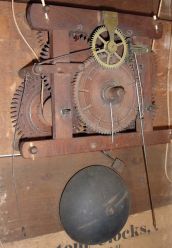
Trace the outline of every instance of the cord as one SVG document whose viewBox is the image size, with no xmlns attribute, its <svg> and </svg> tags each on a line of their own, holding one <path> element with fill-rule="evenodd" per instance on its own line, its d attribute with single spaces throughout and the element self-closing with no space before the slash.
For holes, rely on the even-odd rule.
<svg viewBox="0 0 172 248">
<path fill-rule="evenodd" d="M 22 233 L 24 229 L 25 230 L 23 225 L 22 224 L 22 220 L 20 212 L 20 206 L 18 197 L 16 181 L 14 164 L 14 156 L 15 158 L 14 150 L 16 135 L 16 131 L 17 133 L 16 127 L 15 127 L 13 139 L 12 146 L 12 155 L 11 159 L 12 157 L 11 163 L 12 169 L 11 167 L 12 181 L 14 187 L 15 197 L 16 198 L 17 210 L 19 221 L 22 227 Z M 28 78 L 28 74 L 26 74 L 24 82 L 24 86 L 22 95 L 20 104 L 19 109 L 17 116 L 17 120 L 16 125 L 17 126 L 20 113 L 21 105 L 23 97 L 25 90 L 26 85 Z"/>
<path fill-rule="evenodd" d="M 14 187 L 15 195 L 16 199 L 17 209 L 19 220 L 22 226 L 22 221 L 20 211 L 19 201 L 17 192 L 17 188 L 15 176 L 14 165 L 14 156 L 15 158 L 14 151 L 14 145 L 16 137 L 16 127 L 15 129 L 13 139 L 13 143 L 12 160 L 12 180 Z M 13 17 L 14 23 L 19 34 L 22 39 L 27 46 L 30 50 L 38 62 L 39 62 L 39 58 L 34 50 L 30 45 L 24 36 L 19 27 L 16 18 L 14 4 L 14 0 L 11 0 L 12 15 Z M 17 121 L 18 123 L 19 112 L 20 114 L 20 109 L 21 105 L 20 105 L 18 114 Z M 27 80 L 27 76 L 26 74 L 26 79 L 24 83 L 24 87 L 25 89 L 25 84 Z M 22 227 L 22 231 L 23 233 L 25 229 L 23 225 Z M 1 241 L 0 240 L 0 245 L 4 248 L 4 247 Z M 23 99 L 24 89 L 23 91 L 22 97 Z M 22 98 L 21 101 L 22 103 Z"/>
<path fill-rule="evenodd" d="M 160 0 L 160 3 L 159 3 L 157 16 L 159 19 L 160 15 L 160 14 L 162 6 L 162 1 L 164 0 Z"/>
<path fill-rule="evenodd" d="M 44 98 L 44 82 L 43 78 L 44 80 L 43 75 L 41 75 L 41 99 L 40 97 L 41 105 L 41 110 L 43 114 L 43 112 Z"/>
<path fill-rule="evenodd" d="M 5 247 L 3 244 L 1 240 L 0 239 L 0 244 L 2 248 L 6 248 Z"/>
<path fill-rule="evenodd" d="M 168 123 L 168 127 L 172 126 L 171 125 L 170 112 L 170 69 L 171 65 L 170 62 L 172 54 L 172 38 L 170 38 L 170 49 L 168 61 L 168 66 L 167 83 L 167 111 Z M 167 179 L 171 184 L 172 182 L 172 178 L 170 178 L 169 174 L 168 176 L 168 171 L 167 167 L 168 163 L 169 145 L 167 142 L 166 146 L 165 155 L 165 160 L 164 165 L 165 175 Z M 171 29 L 171 35 L 172 33 L 172 27 Z"/>
<path fill-rule="evenodd" d="M 6 248 L 5 247 L 0 239 L 0 245 L 2 248 Z"/>
<path fill-rule="evenodd" d="M 68 56 L 78 53 L 90 50 L 90 46 L 89 48 L 81 49 L 82 50 L 77 50 L 70 52 L 66 54 L 60 55 L 56 57 L 45 60 L 43 60 L 43 61 L 39 63 L 39 65 L 50 64 L 55 64 L 59 62 L 60 62 L 59 59 L 64 58 L 67 56 Z"/>
<path fill-rule="evenodd" d="M 20 36 L 28 47 L 36 59 L 39 61 L 39 58 L 34 50 L 30 45 L 24 36 L 19 27 L 16 19 L 14 4 L 14 0 L 10 0 L 13 2 L 11 2 L 12 12 L 14 23 L 18 32 Z"/>
<path fill-rule="evenodd" d="M 169 84 L 170 78 L 170 58 L 172 55 L 172 39 L 170 36 L 170 49 L 168 63 L 168 67 L 167 84 L 167 113 L 168 123 L 168 127 L 172 126 L 171 125 L 170 114 L 170 88 Z M 169 149 L 169 145 L 168 143 L 166 144 L 165 155 L 164 167 L 165 175 L 166 177 L 169 182 L 172 183 L 172 178 L 169 177 L 168 172 L 167 166 L 168 164 L 168 157 Z M 157 17 L 159 18 L 160 16 L 162 5 L 162 0 L 160 0 L 159 6 L 158 9 Z M 152 45 L 152 51 L 154 51 L 155 41 L 153 38 Z M 171 35 L 172 33 L 172 27 L 171 29 Z"/>
</svg>

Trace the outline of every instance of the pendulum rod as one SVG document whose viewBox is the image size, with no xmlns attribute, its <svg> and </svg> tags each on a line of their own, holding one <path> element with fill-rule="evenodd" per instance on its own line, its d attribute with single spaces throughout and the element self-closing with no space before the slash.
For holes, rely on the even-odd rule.
<svg viewBox="0 0 172 248">
<path fill-rule="evenodd" d="M 136 74 L 137 72 L 136 79 L 136 90 L 138 102 L 139 114 L 140 124 L 141 128 L 142 144 L 142 149 L 143 153 L 145 170 L 146 174 L 146 178 L 148 189 L 149 198 L 152 215 L 152 219 L 154 228 L 157 229 L 156 219 L 154 209 L 153 202 L 152 198 L 151 189 L 149 178 L 148 167 L 148 162 L 146 146 L 144 132 L 144 103 L 143 98 L 142 85 L 140 73 L 136 53 L 134 53 L 134 57 L 136 66 Z"/>
</svg>

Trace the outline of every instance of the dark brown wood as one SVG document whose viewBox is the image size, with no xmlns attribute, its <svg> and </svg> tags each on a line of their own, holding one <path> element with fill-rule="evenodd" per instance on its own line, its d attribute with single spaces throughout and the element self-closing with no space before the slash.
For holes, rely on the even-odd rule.
<svg viewBox="0 0 172 248">
<path fill-rule="evenodd" d="M 142 146 L 142 140 L 141 133 L 127 133 L 125 134 L 117 134 L 114 139 L 114 143 L 112 143 L 111 136 L 95 136 L 78 138 L 66 139 L 61 139 L 40 141 L 27 142 L 21 143 L 21 151 L 24 158 L 46 157 L 50 156 L 70 154 L 92 152 L 106 150 L 119 149 L 138 146 Z M 146 145 L 151 145 L 168 143 L 172 137 L 171 130 L 162 130 L 164 131 L 145 132 L 145 139 Z M 33 155 L 30 151 L 31 147 L 37 147 L 37 153 Z"/>
<path fill-rule="evenodd" d="M 0 158 L 0 199 L 6 199 L 0 206 L 0 239 L 7 242 L 46 234 L 62 230 L 58 213 L 58 203 L 64 186 L 71 176 L 84 167 L 93 164 L 103 164 L 111 167 L 112 161 L 99 152 L 90 153 L 55 157 L 30 160 L 19 157 L 14 159 L 14 169 L 15 179 L 12 178 L 12 171 L 11 158 Z M 1 38 L 0 47 L 1 60 L 0 67 L 2 84 L 0 86 L 0 107 L 1 111 L 0 124 L 0 150 L 1 154 L 10 154 L 12 150 L 11 144 L 13 137 L 13 132 L 9 112 L 11 99 L 17 85 L 21 84 L 21 80 L 17 75 L 17 71 L 24 65 L 28 63 L 32 60 L 33 56 L 20 38 L 16 31 L 11 15 L 11 4 L 8 2 L 0 2 L 0 15 L 1 25 L 0 40 Z M 130 191 L 132 200 L 131 213 L 135 213 L 150 209 L 141 148 L 135 147 L 136 148 L 118 149 L 111 153 L 114 158 L 118 158 L 125 162 L 126 166 L 121 175 L 127 184 Z M 170 48 L 171 26 L 170 22 L 163 22 L 164 30 L 163 38 L 155 42 L 155 49 L 157 56 L 157 67 L 158 75 L 157 79 L 155 100 L 158 108 L 155 113 L 154 126 L 167 126 L 166 88 L 168 68 L 170 68 L 169 74 L 172 76 L 172 68 L 168 62 Z M 166 179 L 164 171 L 165 145 L 147 146 L 150 179 L 154 206 L 157 207 L 172 203 L 172 185 Z M 130 10 L 137 10 L 144 11 L 149 7 L 152 1 L 129 0 L 125 1 L 117 0 L 96 1 L 98 0 L 72 0 L 72 3 L 89 4 L 96 5 L 121 6 Z M 17 19 L 27 39 L 38 53 L 39 49 L 36 38 L 35 32 L 30 30 L 25 21 L 25 4 L 15 4 Z M 167 168 L 170 177 L 172 170 L 171 164 L 172 158 L 171 152 L 169 152 Z M 17 212 L 17 206 L 14 186 L 13 181 L 16 181 L 16 190 L 19 202 L 19 209 Z M 22 218 L 19 219 L 18 211 Z M 172 147 L 169 145 L 170 151 Z"/>
<path fill-rule="evenodd" d="M 33 29 L 44 30 L 58 30 L 63 29 L 73 31 L 78 30 L 86 32 L 91 34 L 95 27 L 100 25 L 102 24 L 102 20 L 101 13 L 98 11 L 73 8 L 60 6 L 52 6 L 54 5 L 49 6 L 49 12 L 50 20 L 47 22 L 44 15 L 41 4 L 33 4 L 31 5 L 30 5 L 27 13 L 27 17 L 29 24 Z"/>
<path fill-rule="evenodd" d="M 137 35 L 138 36 L 142 36 L 157 39 L 155 38 L 160 38 L 162 35 L 162 25 L 160 21 L 154 22 L 152 17 L 148 17 L 126 14 L 119 14 L 119 28 L 123 30 L 123 32 L 127 34 L 127 32 L 128 30 Z M 155 23 L 157 26 L 157 32 L 155 28 L 155 27 Z"/>
<path fill-rule="evenodd" d="M 71 63 L 59 62 L 55 65 L 40 65 L 36 67 L 35 68 L 35 72 L 37 73 L 41 71 L 43 73 L 50 74 L 48 73 L 52 73 L 65 74 L 63 73 L 75 74 L 75 71 L 81 70 L 80 69 L 83 65 L 83 63 Z"/>
<path fill-rule="evenodd" d="M 127 12 L 132 12 L 141 13 L 149 15 L 152 15 L 152 13 L 157 13 L 159 5 L 160 0 L 156 0 L 152 1 L 148 0 L 141 1 L 143 0 L 127 0 L 123 1 L 119 0 L 98 0 L 100 1 L 94 0 L 68 0 L 46 0 L 46 4 L 51 3 L 61 5 L 65 5 L 78 7 L 87 8 L 101 9 L 105 9 L 109 10 L 110 9 Z M 27 3 L 31 1 L 29 0 L 16 0 L 16 2 L 25 3 Z M 39 0 L 34 0 L 31 2 L 40 3 Z M 9 1 L 10 3 L 10 0 L 1 0 L 4 1 Z"/>
<path fill-rule="evenodd" d="M 53 123 L 53 138 L 67 138 L 72 137 L 72 133 L 73 129 L 72 124 L 72 107 L 70 99 L 71 99 L 71 92 L 70 88 L 71 76 L 66 74 L 58 74 L 57 72 L 54 76 L 54 84 L 53 89 L 55 94 L 54 95 L 54 99 L 55 107 L 53 107 L 53 110 L 55 119 Z M 61 83 L 56 83 L 57 81 Z"/>
<path fill-rule="evenodd" d="M 0 164 L 1 183 L 0 192 L 1 197 L 6 194 L 7 196 L 4 202 L 0 207 L 1 226 L 0 231 L 0 236 L 2 241 L 10 241 L 37 236 L 62 230 L 58 213 L 58 203 L 64 187 L 68 180 L 79 170 L 92 164 L 102 164 L 111 167 L 112 161 L 99 152 L 94 153 L 73 155 L 69 156 L 60 156 L 52 158 L 46 158 L 31 160 L 24 159 L 20 157 L 14 159 L 14 179 L 12 179 L 11 168 L 11 158 L 1 159 Z M 129 189 L 131 196 L 131 213 L 141 212 L 150 208 L 149 203 L 142 153 L 141 148 L 129 148 L 124 150 L 116 150 L 109 153 L 115 158 L 119 158 L 125 163 L 125 167 L 120 174 L 125 181 Z M 149 163 L 149 169 L 153 198 L 155 207 L 161 206 L 172 202 L 172 185 L 166 179 L 164 173 L 164 164 L 162 160 L 165 154 L 164 145 L 160 145 L 147 148 Z M 17 206 L 13 181 L 15 181 L 19 208 Z M 19 219 L 19 212 L 21 216 Z"/>
<path fill-rule="evenodd" d="M 72 114 L 71 93 L 71 74 L 67 73 L 62 73 L 58 72 L 52 75 L 53 80 L 52 81 L 52 106 L 53 116 L 52 114 L 53 120 L 53 138 L 68 138 L 72 137 Z M 65 30 L 54 30 L 52 36 L 52 45 L 53 57 L 55 57 L 59 56 L 63 54 L 68 54 L 69 52 L 69 41 L 68 32 Z M 64 58 L 64 62 L 69 62 L 69 58 L 68 56 Z M 59 46 L 59 40 L 63 45 L 64 46 Z"/>
<path fill-rule="evenodd" d="M 161 4 L 160 18 L 161 18 L 165 20 L 172 20 L 172 0 L 163 0 Z"/>
<path fill-rule="evenodd" d="M 97 26 L 103 25 L 103 18 L 102 11 L 91 10 L 75 8 L 68 8 L 60 6 L 49 6 L 49 12 L 50 20 L 47 22 L 44 15 L 41 4 L 32 4 L 29 8 L 27 14 L 27 18 L 32 29 L 42 30 L 65 29 L 71 31 L 79 30 L 87 33 L 91 34 Z M 141 36 L 145 36 L 151 38 L 160 38 L 162 35 L 162 25 L 157 21 L 158 29 L 156 33 L 154 21 L 152 17 L 139 16 L 135 15 L 127 14 L 120 14 L 119 12 L 118 16 L 119 22 L 119 27 L 126 32 L 129 30 L 133 32 L 136 35 Z M 68 17 L 66 20 L 66 16 Z"/>
<path fill-rule="evenodd" d="M 40 151 L 40 149 L 36 142 L 27 143 L 26 148 L 24 144 L 22 144 L 22 154 L 26 157 L 25 153 L 30 151 L 30 157 L 37 156 L 47 156 L 67 154 L 111 149 L 117 147 L 123 148 L 136 145 L 141 144 L 140 134 L 130 134 L 118 135 L 118 140 L 113 146 L 111 143 L 110 138 L 100 136 L 79 138 L 72 140 L 68 139 L 72 137 L 72 96 L 70 90 L 70 83 L 72 80 L 72 75 L 67 72 L 63 73 L 56 73 L 52 74 L 52 102 L 53 130 L 53 137 L 57 141 L 45 141 L 45 144 L 40 147 L 46 149 L 46 152 Z M 95 28 L 104 23 L 103 16 L 103 12 L 99 11 L 55 6 L 49 6 L 47 10 L 49 17 L 49 21 L 46 20 L 40 4 L 31 4 L 27 12 L 27 17 L 32 28 L 39 30 L 44 29 L 50 31 L 51 55 L 52 58 L 60 56 L 64 54 L 69 54 L 70 50 L 69 32 L 79 30 L 90 34 L 93 30 L 93 23 Z M 124 32 L 131 31 L 131 36 L 140 36 L 159 38 L 162 34 L 162 29 L 160 25 L 155 33 L 155 24 L 152 18 L 149 17 L 137 16 L 137 20 L 134 15 L 123 14 L 119 13 L 118 18 L 119 27 L 124 28 Z M 144 87 L 143 94 L 145 97 L 144 102 L 145 106 L 150 106 L 152 97 L 151 90 L 152 86 L 151 81 L 152 76 L 150 55 L 145 55 L 143 58 L 143 81 Z M 150 112 L 145 109 L 145 130 L 149 131 L 153 129 L 152 124 L 152 117 Z M 70 57 L 68 56 L 62 58 L 62 62 L 70 62 Z M 158 144 L 158 138 L 155 143 Z M 46 147 L 51 147 L 51 149 L 47 149 Z M 40 144 L 44 144 L 42 140 Z"/>
</svg>

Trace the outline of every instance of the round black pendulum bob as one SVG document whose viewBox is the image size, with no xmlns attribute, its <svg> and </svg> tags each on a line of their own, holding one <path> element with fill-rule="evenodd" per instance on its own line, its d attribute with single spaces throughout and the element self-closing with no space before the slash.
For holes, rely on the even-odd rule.
<svg viewBox="0 0 172 248">
<path fill-rule="evenodd" d="M 76 241 L 83 244 L 98 244 L 103 243 L 113 238 L 122 229 L 126 222 L 129 214 L 130 199 L 127 187 L 121 177 L 112 169 L 108 167 L 100 165 L 92 165 L 81 170 L 74 175 L 68 182 L 62 194 L 60 202 L 60 217 L 62 225 L 69 236 Z"/>
</svg>

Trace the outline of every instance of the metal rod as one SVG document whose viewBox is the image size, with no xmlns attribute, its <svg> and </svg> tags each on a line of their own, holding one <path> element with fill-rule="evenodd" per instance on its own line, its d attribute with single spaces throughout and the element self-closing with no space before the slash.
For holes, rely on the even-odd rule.
<svg viewBox="0 0 172 248">
<path fill-rule="evenodd" d="M 142 147 L 144 162 L 146 175 L 146 179 L 148 188 L 148 192 L 149 196 L 150 204 L 152 215 L 152 219 L 154 228 L 157 229 L 156 219 L 154 209 L 152 197 L 151 191 L 150 180 L 149 182 L 148 164 L 147 153 L 145 140 L 144 131 L 144 106 L 142 90 L 142 86 L 140 74 L 136 53 L 134 53 L 134 56 L 136 64 L 136 68 L 137 72 L 138 80 L 136 78 L 136 89 L 138 102 L 139 110 L 140 124 L 141 128 L 142 142 Z M 141 102 L 143 103 L 142 108 L 141 110 Z M 140 95 L 139 92 L 139 87 L 140 89 Z M 138 84 L 139 82 L 139 86 Z M 140 98 L 141 96 L 141 100 Z"/>
<path fill-rule="evenodd" d="M 19 153 L 17 154 L 1 154 L 0 157 L 1 158 L 16 157 L 21 156 L 21 154 Z"/>
<path fill-rule="evenodd" d="M 116 159 L 117 158 L 113 158 L 110 154 L 105 151 L 101 151 L 102 154 L 108 158 L 114 163 Z"/>
<path fill-rule="evenodd" d="M 11 171 L 12 181 L 14 188 L 15 196 L 16 200 L 17 212 L 19 220 L 19 222 L 21 226 L 21 231 L 23 234 L 24 237 L 25 235 L 25 227 L 24 227 L 22 218 L 20 210 L 20 204 L 18 195 L 17 186 L 16 178 L 15 173 L 14 161 L 14 157 L 16 157 L 14 152 L 14 148 L 16 140 L 16 136 L 17 132 L 16 127 L 14 131 L 13 142 L 12 148 L 11 165 Z M 16 126 L 17 126 L 19 118 L 21 107 L 22 100 L 25 93 L 25 89 L 28 81 L 29 73 L 26 73 L 24 80 L 24 85 L 22 94 L 21 99 L 20 105 L 19 106 L 19 110 L 17 115 L 17 119 Z"/>
<path fill-rule="evenodd" d="M 112 104 L 110 101 L 110 108 L 111 122 L 112 136 L 112 143 L 114 143 L 114 130 L 113 132 L 114 129 L 113 116 Z"/>
</svg>

